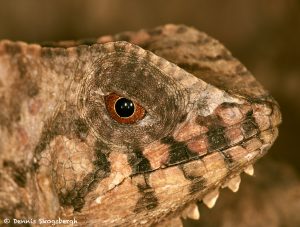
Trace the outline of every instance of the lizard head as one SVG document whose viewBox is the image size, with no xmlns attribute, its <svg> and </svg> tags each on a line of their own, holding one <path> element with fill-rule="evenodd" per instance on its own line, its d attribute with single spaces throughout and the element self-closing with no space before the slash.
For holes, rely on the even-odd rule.
<svg viewBox="0 0 300 227">
<path fill-rule="evenodd" d="M 277 127 L 281 120 L 278 104 L 261 87 L 254 78 L 221 44 L 204 34 L 187 27 L 169 25 L 154 33 L 160 36 L 146 41 L 141 47 L 122 41 L 66 48 L 44 48 L 22 44 L 22 53 L 19 58 L 28 60 L 26 72 L 33 74 L 36 70 L 44 75 L 36 80 L 40 92 L 35 98 L 48 101 L 36 116 L 36 129 L 41 135 L 38 141 L 32 139 L 34 146 L 32 157 L 34 168 L 32 182 L 33 210 L 38 210 L 38 216 L 53 217 L 76 218 L 79 224 L 108 226 L 121 225 L 150 225 L 161 221 L 171 216 L 176 216 L 196 200 L 202 201 L 209 207 L 213 207 L 218 196 L 220 187 L 227 187 L 236 192 L 238 188 L 242 171 L 253 175 L 253 163 L 265 154 L 277 137 Z M 143 32 L 132 36 L 137 44 L 145 36 Z M 31 124 L 33 117 L 26 111 L 23 122 Z M 187 217 L 199 216 L 193 204 L 193 210 L 188 209 Z M 23 69 L 18 65 L 18 70 Z"/>
<path fill-rule="evenodd" d="M 209 207 L 213 206 L 219 193 L 219 188 L 227 186 L 234 191 L 238 189 L 240 181 L 240 173 L 244 171 L 253 174 L 252 164 L 259 158 L 264 155 L 275 139 L 280 116 L 277 105 L 268 100 L 256 100 L 227 92 L 208 83 L 181 68 L 150 52 L 126 42 L 115 42 L 93 47 L 92 52 L 105 53 L 90 63 L 77 91 L 76 99 L 79 117 L 89 129 L 85 144 L 90 144 L 81 151 L 88 160 L 92 160 L 90 172 L 81 178 L 81 182 L 89 181 L 69 190 L 58 186 L 62 204 L 71 205 L 80 216 L 88 217 L 96 222 L 96 213 L 103 222 L 103 215 L 108 218 L 103 223 L 118 223 L 118 218 L 132 224 L 150 223 L 154 220 L 159 220 L 172 213 L 178 212 L 191 202 L 200 199 Z M 131 105 L 129 112 L 122 113 L 120 105 Z M 68 201 L 71 192 L 77 195 Z M 78 147 L 77 141 L 73 146 Z M 133 116 L 134 120 L 129 120 Z"/>
</svg>

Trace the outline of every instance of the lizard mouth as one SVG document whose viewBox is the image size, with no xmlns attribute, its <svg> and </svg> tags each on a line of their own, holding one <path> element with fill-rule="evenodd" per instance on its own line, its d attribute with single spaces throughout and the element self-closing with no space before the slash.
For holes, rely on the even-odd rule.
<svg viewBox="0 0 300 227">
<path fill-rule="evenodd" d="M 248 163 L 251 164 L 264 155 L 272 145 L 278 135 L 278 126 L 281 122 L 281 117 L 278 105 L 270 102 L 262 104 L 252 104 L 253 107 L 246 113 L 244 118 L 233 124 L 225 126 L 220 124 L 215 124 L 209 125 L 211 121 L 215 121 L 217 117 L 212 117 L 210 116 L 201 120 L 200 124 L 205 124 L 209 130 L 199 134 L 194 135 L 192 131 L 190 138 L 182 140 L 186 135 L 181 136 L 190 132 L 184 132 L 192 129 L 188 127 L 183 126 L 183 133 L 180 135 L 172 134 L 176 136 L 164 138 L 162 143 L 167 145 L 165 152 L 160 152 L 161 156 L 157 155 L 158 152 L 154 149 L 156 157 L 151 153 L 147 153 L 147 148 L 144 154 L 152 163 L 151 164 L 157 168 L 141 172 L 133 172 L 132 175 L 144 174 L 174 166 L 179 166 L 195 160 L 200 160 L 213 153 L 217 152 L 221 154 L 228 165 L 232 165 L 232 162 L 237 161 L 242 157 L 230 153 L 232 151 L 238 148 L 244 149 L 247 153 L 244 158 L 248 159 Z M 258 151 L 255 159 L 250 154 L 254 149 Z M 191 122 L 192 127 L 198 123 Z M 266 104 L 268 106 L 268 110 L 264 109 Z M 158 147 L 162 150 L 164 148 Z"/>
<path fill-rule="evenodd" d="M 181 210 L 181 217 L 184 219 L 188 218 L 196 220 L 200 219 L 200 214 L 197 201 L 199 201 L 206 205 L 210 209 L 214 207 L 219 196 L 220 188 L 227 188 L 234 192 L 238 192 L 241 181 L 241 175 L 243 172 L 250 176 L 254 176 L 254 169 L 253 164 L 259 159 L 265 155 L 276 139 L 278 135 L 278 126 L 273 126 L 268 129 L 260 131 L 243 141 L 235 144 L 230 147 L 226 147 L 215 152 L 217 152 L 222 155 L 226 163 L 230 170 L 226 173 L 216 169 L 214 171 L 211 163 L 210 165 L 208 160 L 215 160 L 208 154 L 202 157 L 197 157 L 197 160 L 204 160 L 204 164 L 208 163 L 209 168 L 208 172 L 214 173 L 223 177 L 216 177 L 214 181 L 209 182 L 196 193 L 195 197 L 185 204 Z M 221 165 L 215 165 L 225 169 Z M 187 168 L 187 172 L 191 172 L 189 168 Z M 198 161 L 190 161 L 194 163 Z M 208 161 L 205 161 L 206 157 Z M 221 163 L 218 160 L 217 163 Z M 211 177 L 214 174 L 210 174 Z"/>
<path fill-rule="evenodd" d="M 261 157 L 265 155 L 277 137 L 278 131 L 278 127 L 273 127 L 262 131 L 260 131 L 244 140 L 219 149 L 213 150 L 208 151 L 206 154 L 200 156 L 200 155 L 195 156 L 179 162 L 161 166 L 162 169 L 167 168 L 174 166 L 182 165 L 191 161 L 198 160 L 204 158 L 210 154 L 216 152 L 218 152 L 224 156 L 225 161 L 229 163 L 232 162 L 232 157 L 229 156 L 227 151 L 230 150 L 234 149 L 236 147 L 240 146 L 246 149 L 248 149 L 249 152 L 260 149 L 260 152 L 256 155 L 258 155 L 255 159 L 255 160 L 252 158 L 250 154 L 246 157 L 249 159 L 249 164 L 254 162 Z M 144 173 L 153 172 L 160 168 L 158 168 L 153 170 L 142 172 Z M 177 147 L 177 149 L 181 149 L 184 147 Z M 189 141 L 186 143 L 192 142 L 194 141 Z"/>
</svg>

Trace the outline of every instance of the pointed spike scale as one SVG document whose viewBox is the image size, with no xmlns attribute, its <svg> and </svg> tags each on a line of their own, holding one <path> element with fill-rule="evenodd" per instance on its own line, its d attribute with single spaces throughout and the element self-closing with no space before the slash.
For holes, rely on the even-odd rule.
<svg viewBox="0 0 300 227">
<path fill-rule="evenodd" d="M 237 192 L 239 188 L 241 180 L 241 179 L 240 175 L 238 175 L 228 181 L 226 184 L 228 188 L 234 192 Z"/>
<path fill-rule="evenodd" d="M 244 170 L 245 173 L 251 176 L 255 175 L 254 174 L 254 170 L 253 165 L 248 165 L 250 166 L 247 166 Z"/>
<path fill-rule="evenodd" d="M 183 211 L 181 216 L 185 219 L 188 218 L 196 220 L 200 219 L 200 213 L 198 207 L 196 203 L 193 203 L 191 204 Z"/>
<path fill-rule="evenodd" d="M 213 191 L 204 196 L 204 198 L 202 200 L 205 205 L 209 208 L 215 207 L 214 206 L 219 196 L 219 190 L 217 189 Z"/>
</svg>

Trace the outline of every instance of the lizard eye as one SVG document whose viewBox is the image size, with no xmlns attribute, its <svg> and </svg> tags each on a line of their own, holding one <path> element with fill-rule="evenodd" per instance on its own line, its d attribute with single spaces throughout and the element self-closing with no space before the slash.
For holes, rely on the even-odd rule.
<svg viewBox="0 0 300 227">
<path fill-rule="evenodd" d="M 131 100 L 113 93 L 110 94 L 106 96 L 105 97 L 105 104 L 108 111 L 111 117 L 119 123 L 128 124 L 132 124 L 142 119 L 145 115 L 145 110 L 142 106 L 137 103 L 136 103 Z"/>
</svg>

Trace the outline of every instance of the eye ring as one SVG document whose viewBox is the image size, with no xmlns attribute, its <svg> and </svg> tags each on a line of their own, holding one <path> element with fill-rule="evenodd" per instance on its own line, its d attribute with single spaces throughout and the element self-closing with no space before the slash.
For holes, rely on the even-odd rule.
<svg viewBox="0 0 300 227">
<path fill-rule="evenodd" d="M 118 123 L 125 124 L 131 124 L 135 123 L 140 120 L 144 117 L 146 112 L 144 108 L 140 105 L 136 103 L 131 100 L 121 96 L 115 93 L 109 93 L 111 94 L 104 96 L 106 108 L 111 118 L 118 122 Z"/>
</svg>

